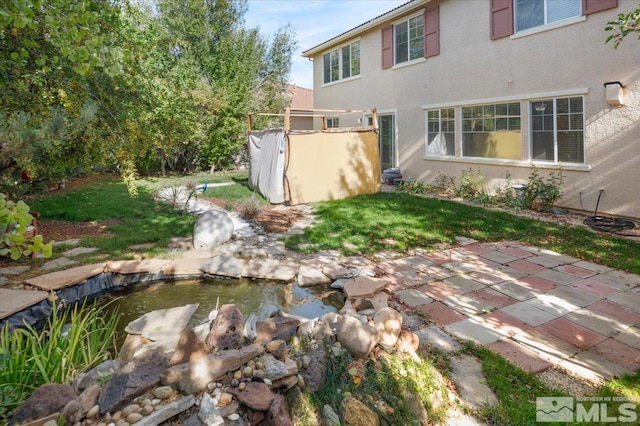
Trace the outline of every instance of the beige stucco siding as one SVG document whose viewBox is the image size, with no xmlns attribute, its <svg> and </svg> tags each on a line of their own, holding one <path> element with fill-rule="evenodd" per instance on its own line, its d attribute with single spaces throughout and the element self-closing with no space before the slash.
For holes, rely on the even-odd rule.
<svg viewBox="0 0 640 426">
<path fill-rule="evenodd" d="M 529 101 L 537 99 L 572 96 L 584 96 L 585 142 L 585 163 L 580 165 L 566 164 L 561 166 L 566 177 L 564 195 L 560 203 L 564 207 L 593 211 L 600 188 L 604 189 L 599 212 L 640 218 L 640 43 L 636 37 L 627 37 L 617 49 L 606 43 L 605 25 L 619 14 L 637 8 L 635 0 L 620 0 L 617 8 L 573 19 L 571 25 L 562 25 L 525 36 L 519 34 L 492 41 L 490 37 L 489 0 L 446 0 L 429 2 L 414 11 L 408 11 L 404 18 L 420 13 L 427 7 L 440 6 L 440 55 L 384 71 L 381 67 L 381 29 L 394 21 L 386 22 L 361 34 L 354 34 L 352 41 L 359 38 L 361 47 L 361 73 L 359 77 L 327 85 L 322 85 L 322 52 L 314 56 L 314 103 L 317 108 L 349 109 L 376 108 L 380 111 L 392 111 L 396 113 L 398 161 L 404 175 L 431 183 L 440 172 L 457 178 L 464 169 L 481 170 L 489 187 L 502 184 L 507 170 L 517 181 L 525 182 L 530 173 Z M 521 102 L 522 142 L 519 160 L 476 159 L 461 157 L 461 107 L 502 102 Z M 456 109 L 456 157 L 440 159 L 425 157 L 425 113 L 428 108 L 451 107 Z M 625 86 L 625 106 L 611 109 L 605 99 L 604 82 L 621 81 Z M 560 170 L 560 164 L 536 163 L 542 174 Z"/>
</svg>

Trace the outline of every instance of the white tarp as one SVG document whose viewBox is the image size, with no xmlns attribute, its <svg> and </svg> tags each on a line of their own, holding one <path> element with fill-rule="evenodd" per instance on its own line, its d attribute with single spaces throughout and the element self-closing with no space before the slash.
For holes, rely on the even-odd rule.
<svg viewBox="0 0 640 426">
<path fill-rule="evenodd" d="M 250 163 L 249 184 L 251 188 L 257 190 L 272 203 L 277 204 L 284 202 L 284 177 L 285 155 L 285 134 L 283 129 L 273 129 L 262 131 L 255 131 L 249 134 L 248 139 L 248 146 Z"/>
</svg>

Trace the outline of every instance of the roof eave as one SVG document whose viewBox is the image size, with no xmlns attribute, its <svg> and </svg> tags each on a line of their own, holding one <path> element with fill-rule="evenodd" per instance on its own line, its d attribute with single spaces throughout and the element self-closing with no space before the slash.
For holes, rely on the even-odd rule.
<svg viewBox="0 0 640 426">
<path fill-rule="evenodd" d="M 379 25 L 384 22 L 392 20 L 401 15 L 407 12 L 431 1 L 432 0 L 411 0 L 383 14 L 353 28 L 314 47 L 302 52 L 302 56 L 309 58 L 333 45 L 339 44 L 355 36 Z"/>
</svg>

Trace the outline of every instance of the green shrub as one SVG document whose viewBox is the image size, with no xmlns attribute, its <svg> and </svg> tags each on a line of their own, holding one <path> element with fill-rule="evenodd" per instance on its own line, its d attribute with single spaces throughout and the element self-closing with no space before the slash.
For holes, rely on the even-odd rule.
<svg viewBox="0 0 640 426">
<path fill-rule="evenodd" d="M 104 361 L 114 346 L 118 316 L 117 310 L 111 314 L 106 314 L 108 305 L 96 306 L 78 305 L 69 309 L 62 309 L 54 303 L 51 316 L 47 321 L 45 327 L 40 331 L 32 327 L 12 329 L 6 324 L 0 331 L 0 418 L 8 418 L 33 391 L 44 383 L 68 383 L 78 374 Z"/>
<path fill-rule="evenodd" d="M 402 192 L 413 194 L 427 194 L 432 193 L 436 191 L 435 187 L 429 184 L 411 178 L 401 182 L 398 186 L 398 189 Z"/>
<path fill-rule="evenodd" d="M 28 205 L 22 201 L 14 202 L 0 195 L 0 256 L 9 256 L 13 260 L 17 260 L 23 256 L 30 256 L 39 252 L 43 253 L 44 257 L 50 257 L 52 254 L 52 242 L 44 244 L 42 235 L 35 235 L 35 231 L 30 231 L 29 226 L 34 222 L 34 216 L 30 213 L 30 209 Z"/>
<path fill-rule="evenodd" d="M 461 176 L 459 185 L 455 187 L 454 194 L 457 197 L 468 199 L 473 199 L 486 192 L 484 189 L 484 179 L 479 170 L 475 171 L 471 168 L 467 170 L 463 170 Z"/>
<path fill-rule="evenodd" d="M 564 177 L 562 171 L 557 173 L 551 172 L 545 181 L 539 174 L 537 168 L 533 166 L 525 192 L 524 203 L 524 207 L 534 209 L 546 211 L 550 210 L 553 205 L 562 195 L 562 188 Z"/>
</svg>

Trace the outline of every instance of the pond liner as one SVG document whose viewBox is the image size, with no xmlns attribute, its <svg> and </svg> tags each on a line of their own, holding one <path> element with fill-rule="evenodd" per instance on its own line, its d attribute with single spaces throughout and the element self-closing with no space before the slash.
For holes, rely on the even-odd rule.
<svg viewBox="0 0 640 426">
<path fill-rule="evenodd" d="M 97 275 L 88 278 L 84 282 L 59 290 L 55 292 L 57 305 L 73 306 L 77 303 L 81 303 L 87 300 L 92 300 L 113 292 L 123 290 L 134 284 L 180 279 L 189 277 L 178 276 L 161 273 L 148 273 L 122 274 L 107 272 L 103 272 Z M 22 328 L 26 326 L 40 328 L 51 315 L 53 304 L 48 298 L 40 302 L 0 320 L 0 328 L 8 324 L 10 328 Z"/>
</svg>

